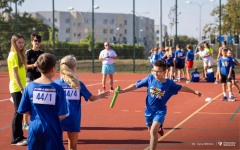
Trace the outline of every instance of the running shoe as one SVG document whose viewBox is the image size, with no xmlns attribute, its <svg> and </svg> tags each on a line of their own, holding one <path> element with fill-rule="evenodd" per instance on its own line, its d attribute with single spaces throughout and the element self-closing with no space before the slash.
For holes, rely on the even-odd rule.
<svg viewBox="0 0 240 150">
<path fill-rule="evenodd" d="M 164 134 L 164 130 L 161 125 L 160 128 L 158 132 L 159 136 L 163 136 Z"/>
<path fill-rule="evenodd" d="M 232 95 L 228 100 L 229 101 L 236 101 Z"/>
<path fill-rule="evenodd" d="M 24 146 L 28 144 L 28 143 L 27 139 L 22 139 L 22 140 L 16 143 L 11 143 L 11 145 Z"/>
<path fill-rule="evenodd" d="M 102 92 L 106 92 L 106 89 L 107 88 L 103 87 Z"/>
<path fill-rule="evenodd" d="M 228 101 L 227 96 L 225 96 L 220 100 L 225 101 L 227 101 L 227 99 Z"/>
<path fill-rule="evenodd" d="M 25 124 L 24 126 L 23 124 L 23 130 L 28 130 L 29 128 L 29 124 Z"/>
<path fill-rule="evenodd" d="M 114 89 L 115 88 L 111 87 L 110 92 L 114 92 Z"/>
<path fill-rule="evenodd" d="M 186 80 L 186 83 L 190 83 L 192 82 L 188 80 L 187 82 Z"/>
<path fill-rule="evenodd" d="M 218 84 L 218 81 L 215 81 L 214 84 Z"/>
</svg>

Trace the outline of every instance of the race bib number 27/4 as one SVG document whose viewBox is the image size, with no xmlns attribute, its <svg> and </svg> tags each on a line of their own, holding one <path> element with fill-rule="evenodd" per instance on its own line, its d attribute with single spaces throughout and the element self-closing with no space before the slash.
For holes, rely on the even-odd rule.
<svg viewBox="0 0 240 150">
<path fill-rule="evenodd" d="M 55 105 L 56 97 L 56 90 L 54 89 L 49 89 L 41 88 L 37 89 L 39 88 L 35 88 L 33 92 L 33 103 L 38 104 L 54 105 Z"/>
</svg>

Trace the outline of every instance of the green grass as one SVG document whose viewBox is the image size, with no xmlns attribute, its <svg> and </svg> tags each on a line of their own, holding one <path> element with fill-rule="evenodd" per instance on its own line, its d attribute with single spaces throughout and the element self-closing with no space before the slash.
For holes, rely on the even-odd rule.
<svg viewBox="0 0 240 150">
<path fill-rule="evenodd" d="M 133 73 L 133 60 L 131 59 L 118 59 L 116 60 L 115 61 L 115 68 L 117 73 Z M 150 73 L 151 69 L 150 62 L 149 60 L 141 59 L 136 59 L 135 62 L 135 72 L 138 73 Z M 79 60 L 78 63 L 77 68 L 77 72 L 80 73 L 91 73 L 92 71 L 92 60 Z M 102 61 L 96 60 L 94 60 L 94 72 L 96 73 L 100 73 L 101 71 L 102 65 Z M 194 63 L 194 67 L 197 66 L 200 73 L 203 73 L 203 65 L 202 60 L 195 60 Z M 0 61 L 0 72 L 8 72 L 7 66 L 7 62 L 6 60 L 4 61 Z M 235 68 L 235 72 L 239 74 L 240 72 L 240 67 L 236 66 Z M 216 73 L 217 68 L 216 64 L 217 64 L 215 59 L 213 68 Z M 57 72 L 59 72 L 59 65 L 57 65 Z M 59 63 L 60 62 L 56 63 L 59 64 Z M 238 60 L 239 61 L 240 63 L 240 60 Z"/>
</svg>

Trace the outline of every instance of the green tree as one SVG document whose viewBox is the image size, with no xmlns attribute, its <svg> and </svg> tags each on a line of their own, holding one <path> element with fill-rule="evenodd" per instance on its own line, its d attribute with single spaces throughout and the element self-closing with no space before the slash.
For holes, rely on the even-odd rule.
<svg viewBox="0 0 240 150">
<path fill-rule="evenodd" d="M 228 0 L 226 4 L 221 6 L 221 10 L 222 14 L 221 13 L 222 27 L 221 25 L 222 32 L 223 34 L 230 35 L 236 34 L 236 35 L 240 34 L 240 10 L 239 12 L 240 4 L 240 0 Z M 213 34 L 218 32 L 219 18 L 219 6 L 212 10 L 211 16 L 215 16 L 215 23 L 211 23 L 204 26 L 203 31 L 206 35 L 208 33 Z"/>
</svg>

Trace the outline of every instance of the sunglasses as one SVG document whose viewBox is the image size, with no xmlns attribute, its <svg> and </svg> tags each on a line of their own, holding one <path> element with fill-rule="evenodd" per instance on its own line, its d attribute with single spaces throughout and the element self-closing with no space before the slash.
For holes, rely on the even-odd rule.
<svg viewBox="0 0 240 150">
<path fill-rule="evenodd" d="M 40 40 L 34 40 L 32 41 L 40 43 L 42 41 Z"/>
<path fill-rule="evenodd" d="M 109 44 L 105 45 L 103 46 L 109 46 Z"/>
</svg>

